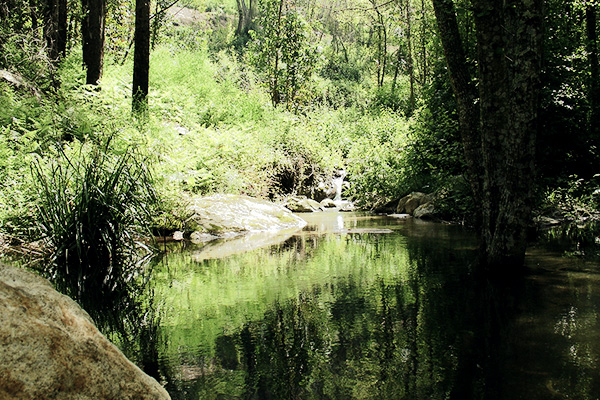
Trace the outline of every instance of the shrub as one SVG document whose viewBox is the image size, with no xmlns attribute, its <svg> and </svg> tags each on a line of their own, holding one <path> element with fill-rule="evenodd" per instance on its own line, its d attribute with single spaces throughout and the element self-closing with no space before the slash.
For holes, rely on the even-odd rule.
<svg viewBox="0 0 600 400">
<path fill-rule="evenodd" d="M 348 156 L 348 166 L 349 178 L 351 185 L 349 193 L 356 201 L 358 205 L 365 208 L 374 209 L 411 191 L 406 178 L 406 162 L 403 151 L 406 145 L 407 135 L 409 126 L 406 120 L 396 113 L 382 111 L 377 114 L 367 114 L 354 124 L 354 142 Z"/>
</svg>

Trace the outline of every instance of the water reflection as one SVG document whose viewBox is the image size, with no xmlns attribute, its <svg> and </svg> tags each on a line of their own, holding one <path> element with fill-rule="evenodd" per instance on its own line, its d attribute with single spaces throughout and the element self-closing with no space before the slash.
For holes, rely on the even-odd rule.
<svg viewBox="0 0 600 400">
<path fill-rule="evenodd" d="M 501 285 L 478 278 L 473 268 L 477 256 L 473 237 L 458 227 L 356 214 L 323 213 L 310 215 L 309 227 L 277 244 L 221 258 L 203 257 L 201 248 L 174 248 L 155 267 L 145 292 L 136 296 L 157 312 L 153 327 L 132 340 L 133 358 L 158 376 L 174 399 L 541 399 L 562 398 L 596 399 L 600 390 L 597 370 L 600 359 L 600 300 L 598 266 L 581 259 L 561 258 L 539 247 L 528 254 L 528 275 L 518 284 Z"/>
</svg>

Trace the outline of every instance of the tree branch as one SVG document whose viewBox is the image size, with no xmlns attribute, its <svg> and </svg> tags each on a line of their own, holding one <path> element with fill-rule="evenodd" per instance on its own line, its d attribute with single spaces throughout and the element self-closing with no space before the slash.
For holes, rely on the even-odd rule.
<svg viewBox="0 0 600 400">
<path fill-rule="evenodd" d="M 388 5 L 397 1 L 398 0 L 390 0 L 386 2 L 379 5 L 374 5 L 373 7 L 367 8 L 362 8 L 358 7 L 341 9 L 332 11 L 332 12 L 337 13 L 347 11 L 373 11 L 373 10 L 377 11 L 379 8 L 384 7 Z"/>
</svg>

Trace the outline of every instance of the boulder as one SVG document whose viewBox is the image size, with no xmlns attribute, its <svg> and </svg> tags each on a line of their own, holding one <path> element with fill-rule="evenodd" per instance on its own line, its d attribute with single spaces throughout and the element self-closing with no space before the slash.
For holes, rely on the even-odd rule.
<svg viewBox="0 0 600 400">
<path fill-rule="evenodd" d="M 100 333 L 87 313 L 72 300 L 54 290 L 49 282 L 30 272 L 17 268 L 0 265 L 0 364 L 0 399 L 51 399 L 72 400 L 95 399 L 170 399 L 169 395 L 157 381 L 144 373 L 124 356 L 122 352 Z"/>
<path fill-rule="evenodd" d="M 328 208 L 337 208 L 337 204 L 333 200 L 329 198 L 325 198 L 319 203 L 321 208 L 325 209 Z"/>
<path fill-rule="evenodd" d="M 432 219 L 434 218 L 435 208 L 434 204 L 432 202 L 428 202 L 428 203 L 423 204 L 418 207 L 414 210 L 413 215 L 416 218 L 427 220 L 428 219 Z"/>
<path fill-rule="evenodd" d="M 288 209 L 274 203 L 241 195 L 214 195 L 190 200 L 188 210 L 189 216 L 185 222 L 186 230 L 207 233 L 219 237 L 236 233 L 241 234 L 251 232 L 257 232 L 276 231 L 290 229 L 300 229 L 306 225 L 306 221 L 291 213 Z"/>
<path fill-rule="evenodd" d="M 398 200 L 398 205 L 396 209 L 396 214 L 407 214 L 414 215 L 414 211 L 420 206 L 427 203 L 431 202 L 433 200 L 431 195 L 419 192 L 414 192 Z"/>
<path fill-rule="evenodd" d="M 297 213 L 308 212 L 312 212 L 321 211 L 321 207 L 320 203 L 314 200 L 304 197 L 294 197 L 287 198 L 283 205 L 289 210 L 293 212 L 299 212 Z"/>
</svg>

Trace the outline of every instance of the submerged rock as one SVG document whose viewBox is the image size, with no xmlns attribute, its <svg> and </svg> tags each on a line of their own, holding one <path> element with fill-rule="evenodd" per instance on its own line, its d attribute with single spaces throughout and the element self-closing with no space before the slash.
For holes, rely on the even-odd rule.
<svg viewBox="0 0 600 400">
<path fill-rule="evenodd" d="M 254 232 L 232 238 L 221 240 L 215 240 L 208 243 L 196 250 L 192 251 L 191 257 L 194 262 L 200 262 L 207 259 L 218 259 L 227 257 L 234 254 L 238 254 L 281 243 L 290 238 L 297 231 L 294 229 L 292 230 L 274 231 L 264 232 Z M 194 238 L 191 238 L 192 242 L 198 244 L 203 243 L 208 241 L 194 241 Z"/>
<path fill-rule="evenodd" d="M 260 232 L 277 231 L 291 229 L 300 229 L 306 225 L 306 221 L 292 213 L 284 207 L 271 202 L 240 195 L 214 195 L 214 196 L 198 198 L 191 201 L 189 208 L 190 217 L 186 221 L 186 230 L 198 232 L 197 236 L 201 234 L 210 234 L 216 238 L 236 234 L 241 234 L 251 232 Z"/>
<path fill-rule="evenodd" d="M 0 354 L 0 399 L 170 399 L 169 395 L 162 386 L 127 359 L 120 350 L 106 339 L 96 328 L 88 314 L 72 300 L 54 290 L 49 282 L 30 272 L 21 269 L 0 265 Z"/>
</svg>

